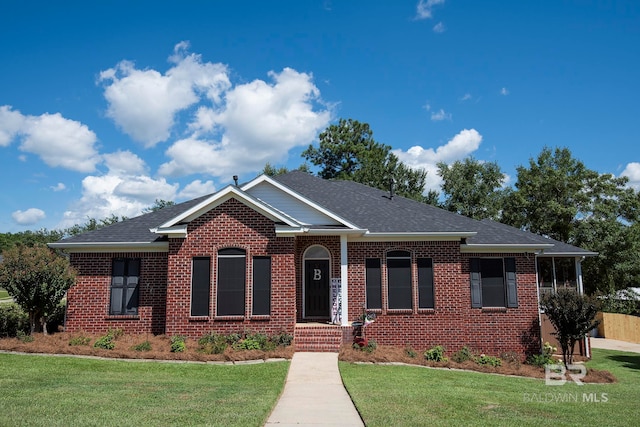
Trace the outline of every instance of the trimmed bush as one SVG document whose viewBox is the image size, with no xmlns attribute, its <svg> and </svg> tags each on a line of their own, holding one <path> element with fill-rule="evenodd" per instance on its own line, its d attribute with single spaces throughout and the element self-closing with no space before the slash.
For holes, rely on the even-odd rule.
<svg viewBox="0 0 640 427">
<path fill-rule="evenodd" d="M 0 337 L 16 337 L 19 332 L 28 333 L 30 329 L 28 314 L 23 311 L 16 303 L 2 303 L 0 306 Z"/>
<path fill-rule="evenodd" d="M 449 359 L 444 356 L 445 350 L 443 346 L 437 345 L 439 346 L 435 346 L 424 352 L 424 356 L 426 360 L 430 361 L 439 362 L 445 362 Z"/>
</svg>

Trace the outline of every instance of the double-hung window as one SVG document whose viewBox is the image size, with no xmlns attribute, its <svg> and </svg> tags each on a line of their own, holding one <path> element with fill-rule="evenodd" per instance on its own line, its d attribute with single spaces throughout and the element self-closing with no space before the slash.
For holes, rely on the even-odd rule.
<svg viewBox="0 0 640 427">
<path fill-rule="evenodd" d="M 476 308 L 485 307 L 517 307 L 517 296 L 516 267 L 515 258 L 470 258 L 471 293 L 472 307 Z"/>
<path fill-rule="evenodd" d="M 139 285 L 140 267 L 141 259 L 114 259 L 112 265 L 112 274 L 111 285 L 109 314 L 114 315 L 138 315 Z"/>
</svg>

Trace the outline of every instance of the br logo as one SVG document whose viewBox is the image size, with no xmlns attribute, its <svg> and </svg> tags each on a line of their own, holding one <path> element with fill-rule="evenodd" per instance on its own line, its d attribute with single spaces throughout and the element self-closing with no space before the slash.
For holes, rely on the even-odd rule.
<svg viewBox="0 0 640 427">
<path fill-rule="evenodd" d="M 587 370 L 585 366 L 580 364 L 568 364 L 566 369 L 564 364 L 550 364 L 545 366 L 545 385 L 563 385 L 567 382 L 566 375 L 578 385 L 583 385 L 582 379 L 586 376 Z"/>
</svg>

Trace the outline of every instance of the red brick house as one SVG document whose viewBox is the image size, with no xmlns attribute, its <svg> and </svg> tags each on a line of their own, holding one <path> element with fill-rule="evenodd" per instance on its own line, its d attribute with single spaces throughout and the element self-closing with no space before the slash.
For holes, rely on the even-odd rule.
<svg viewBox="0 0 640 427">
<path fill-rule="evenodd" d="M 79 271 L 76 284 L 68 291 L 66 330 L 100 333 L 119 327 L 128 333 L 181 334 L 195 339 L 209 332 L 228 333 L 242 331 L 294 334 L 298 349 L 332 349 L 352 339 L 352 322 L 359 319 L 365 309 L 378 317 L 366 329 L 366 335 L 381 344 L 410 345 L 418 349 L 440 344 L 453 352 L 465 345 L 490 354 L 512 351 L 522 354 L 540 351 L 539 288 L 550 284 L 538 279 L 536 267 L 541 260 L 572 259 L 576 287 L 581 289 L 580 258 L 593 253 L 491 221 L 478 221 L 349 181 L 328 181 L 297 171 L 274 177 L 260 176 L 243 186 L 229 186 L 216 193 L 166 208 L 51 244 L 68 252 L 73 266 Z"/>
</svg>

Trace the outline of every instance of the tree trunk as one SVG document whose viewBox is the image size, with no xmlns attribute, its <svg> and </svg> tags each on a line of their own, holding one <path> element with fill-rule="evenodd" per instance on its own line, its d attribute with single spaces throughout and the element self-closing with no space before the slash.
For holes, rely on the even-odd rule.
<svg viewBox="0 0 640 427">
<path fill-rule="evenodd" d="M 36 314 L 32 312 L 29 313 L 30 331 L 30 335 L 32 335 L 35 333 L 36 329 Z"/>
<path fill-rule="evenodd" d="M 47 320 L 46 316 L 44 316 L 41 318 L 41 322 L 43 333 L 45 336 L 48 335 L 47 324 Z"/>
</svg>

